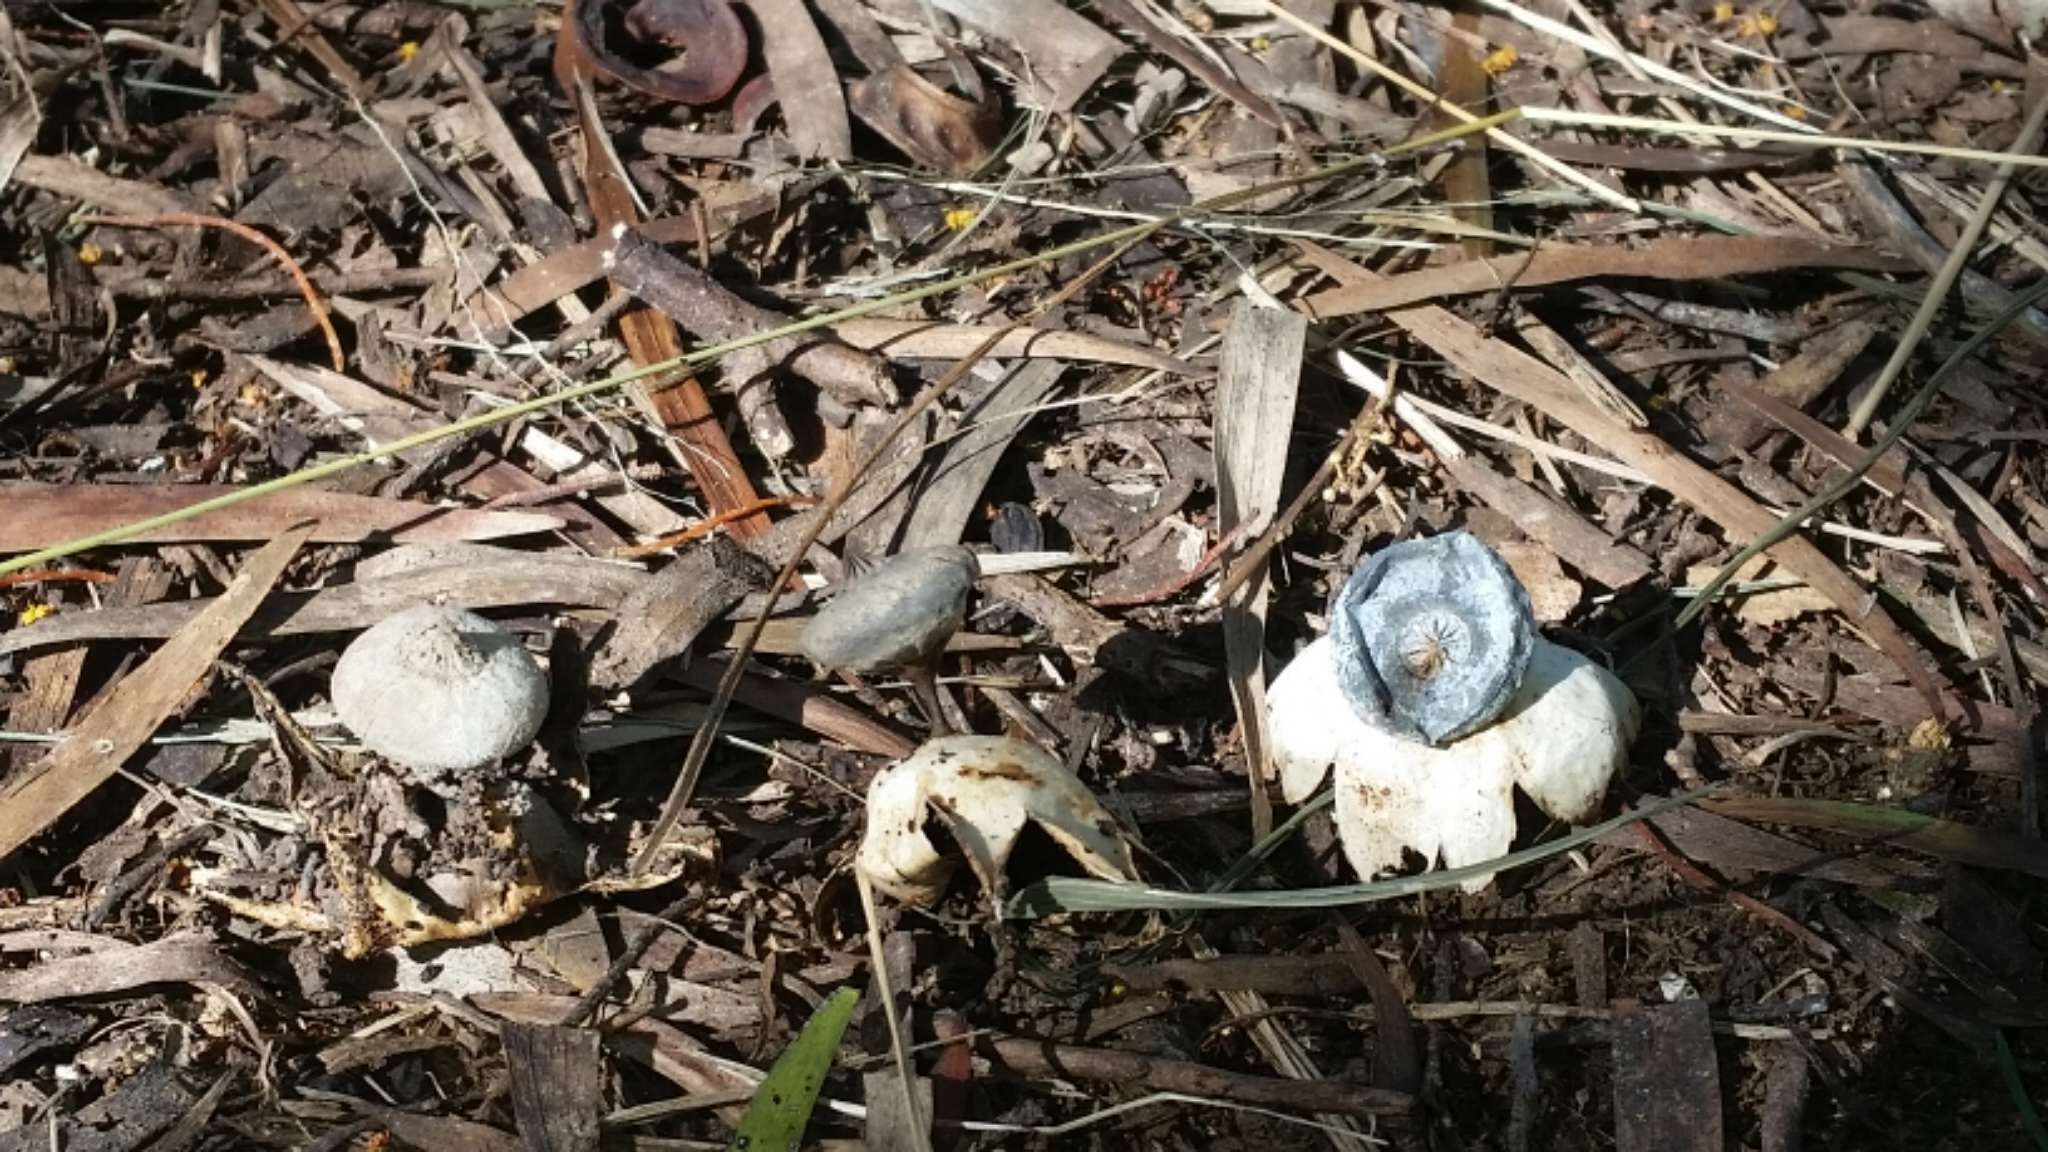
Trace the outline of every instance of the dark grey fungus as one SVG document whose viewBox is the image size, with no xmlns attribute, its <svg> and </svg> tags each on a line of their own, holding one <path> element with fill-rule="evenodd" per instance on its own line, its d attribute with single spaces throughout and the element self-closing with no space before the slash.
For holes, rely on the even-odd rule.
<svg viewBox="0 0 2048 1152">
<path fill-rule="evenodd" d="M 951 545 L 907 551 L 886 559 L 849 582 L 806 626 L 799 641 L 803 654 L 820 665 L 861 674 L 907 667 L 931 658 L 962 625 L 973 584 L 980 574 L 975 554 L 961 546 Z"/>
<path fill-rule="evenodd" d="M 1371 557 L 1345 584 L 1332 614 L 1331 631 L 1339 684 L 1350 705 L 1366 723 L 1407 739 L 1436 747 L 1485 727 L 1501 713 L 1519 686 L 1530 662 L 1536 631 L 1527 594 L 1503 559 L 1470 533 L 1456 532 L 1394 544 Z"/>
</svg>

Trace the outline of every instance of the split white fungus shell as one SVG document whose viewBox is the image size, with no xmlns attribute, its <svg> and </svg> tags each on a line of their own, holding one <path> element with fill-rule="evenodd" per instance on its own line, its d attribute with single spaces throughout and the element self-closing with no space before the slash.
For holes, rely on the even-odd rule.
<svg viewBox="0 0 2048 1152">
<path fill-rule="evenodd" d="M 1402 865 L 1405 848 L 1452 868 L 1491 860 L 1508 852 L 1515 834 L 1514 788 L 1519 787 L 1549 816 L 1571 823 L 1593 814 L 1638 729 L 1638 709 L 1631 693 L 1613 674 L 1576 652 L 1537 638 L 1522 684 L 1494 723 L 1440 748 L 1393 736 L 1360 720 L 1340 689 L 1331 639 L 1313 641 L 1283 672 L 1268 691 L 1274 758 L 1287 801 L 1298 804 L 1315 792 L 1335 766 L 1335 814 L 1341 842 L 1355 870 L 1365 880 Z M 1485 887 L 1488 877 L 1466 883 L 1468 892 Z"/>
<path fill-rule="evenodd" d="M 936 738 L 875 777 L 869 788 L 866 829 L 857 862 L 878 889 L 905 903 L 928 905 L 940 898 L 958 862 L 941 854 L 923 832 L 928 818 L 942 819 L 981 884 L 992 897 L 1001 892 L 1003 870 L 1027 823 L 1036 823 L 1090 873 L 1105 880 L 1136 880 L 1129 844 L 1122 839 L 1109 812 L 1060 761 L 1035 744 L 1010 738 L 961 735 Z"/>
<path fill-rule="evenodd" d="M 451 606 L 421 605 L 397 613 L 362 633 L 346 648 L 332 676 L 331 692 L 336 712 L 350 731 L 370 750 L 425 777 L 463 771 L 494 763 L 528 744 L 539 731 L 548 710 L 548 678 L 513 635 L 484 617 Z"/>
</svg>

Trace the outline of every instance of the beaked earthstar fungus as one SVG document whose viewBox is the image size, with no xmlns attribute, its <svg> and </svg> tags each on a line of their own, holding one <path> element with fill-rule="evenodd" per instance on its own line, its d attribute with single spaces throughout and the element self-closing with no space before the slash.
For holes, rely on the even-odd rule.
<svg viewBox="0 0 2048 1152">
<path fill-rule="evenodd" d="M 1346 855 L 1365 880 L 1401 865 L 1405 849 L 1452 868 L 1505 855 L 1515 835 L 1513 792 L 1518 785 L 1548 816 L 1574 822 L 1593 814 L 1635 734 L 1639 711 L 1628 689 L 1606 669 L 1537 635 L 1526 594 L 1504 562 L 1474 536 L 1458 532 L 1391 546 L 1367 560 L 1347 582 L 1332 613 L 1331 633 L 1305 647 L 1267 692 L 1275 762 L 1287 801 L 1301 803 L 1336 769 L 1336 820 Z M 1484 887 L 1490 877 L 1466 883 L 1469 891 Z"/>
<path fill-rule="evenodd" d="M 492 764 L 531 743 L 545 719 L 549 703 L 548 678 L 514 636 L 490 620 L 456 607 L 427 604 L 400 611 L 363 632 L 344 650 L 330 683 L 334 706 L 342 722 L 367 748 L 431 783 L 435 778 Z"/>
<path fill-rule="evenodd" d="M 891 556 L 852 580 L 807 623 L 798 643 L 804 655 L 821 666 L 862 675 L 900 669 L 910 681 L 938 733 L 946 730 L 934 678 L 934 661 L 950 637 L 963 625 L 970 592 L 981 571 L 974 553 L 958 544 L 914 550 Z"/>
<path fill-rule="evenodd" d="M 925 835 L 927 820 L 941 820 L 1000 915 L 1004 868 L 1028 824 L 1036 824 L 1088 872 L 1105 880 L 1134 881 L 1138 878 L 1129 846 L 1100 802 L 1058 759 L 1035 744 L 1012 738 L 957 735 L 932 739 L 907 758 L 878 774 L 869 786 L 865 828 L 857 864 L 879 890 L 909 904 L 928 905 L 939 899 L 958 864 Z"/>
</svg>

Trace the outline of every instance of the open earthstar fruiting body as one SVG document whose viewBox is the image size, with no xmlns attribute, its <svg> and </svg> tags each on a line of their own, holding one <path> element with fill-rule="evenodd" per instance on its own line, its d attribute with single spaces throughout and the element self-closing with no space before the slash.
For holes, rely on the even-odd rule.
<svg viewBox="0 0 2048 1152">
<path fill-rule="evenodd" d="M 1287 800 L 1297 804 L 1316 791 L 1334 766 L 1336 774 L 1335 814 L 1345 853 L 1363 879 L 1397 868 L 1411 848 L 1431 866 L 1462 867 L 1507 853 L 1515 836 L 1514 789 L 1520 787 L 1548 816 L 1579 821 L 1595 812 L 1637 729 L 1638 706 L 1625 686 L 1601 666 L 1536 634 L 1526 595 L 1504 562 L 1476 538 L 1461 532 L 1394 545 L 1369 558 L 1348 581 L 1333 612 L 1331 633 L 1306 647 L 1267 691 L 1275 762 Z M 1484 887 L 1490 876 L 1466 883 L 1468 891 Z"/>
</svg>

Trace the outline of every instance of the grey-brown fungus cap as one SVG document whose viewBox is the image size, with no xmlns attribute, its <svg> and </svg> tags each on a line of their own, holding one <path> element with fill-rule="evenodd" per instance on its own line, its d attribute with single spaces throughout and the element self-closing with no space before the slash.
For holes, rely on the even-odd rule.
<svg viewBox="0 0 2048 1152">
<path fill-rule="evenodd" d="M 1476 537 L 1462 531 L 1395 544 L 1377 553 L 1355 571 L 1340 594 L 1330 624 L 1342 692 L 1362 719 L 1397 736 L 1439 746 L 1486 726 L 1498 716 L 1520 685 L 1531 657 L 1536 628 L 1527 594 L 1504 561 Z"/>
<path fill-rule="evenodd" d="M 962 625 L 972 585 L 981 572 L 974 554 L 962 546 L 952 545 L 913 550 L 892 556 L 852 580 L 810 620 L 799 639 L 802 653 L 818 664 L 859 674 L 904 667 L 933 656 Z"/>
<path fill-rule="evenodd" d="M 549 708 L 548 678 L 513 635 L 484 617 L 451 606 L 421 605 L 394 614 L 361 634 L 346 648 L 332 676 L 331 695 L 341 722 L 370 750 L 426 778 L 495 763 L 528 744 L 538 732 Z"/>
</svg>

